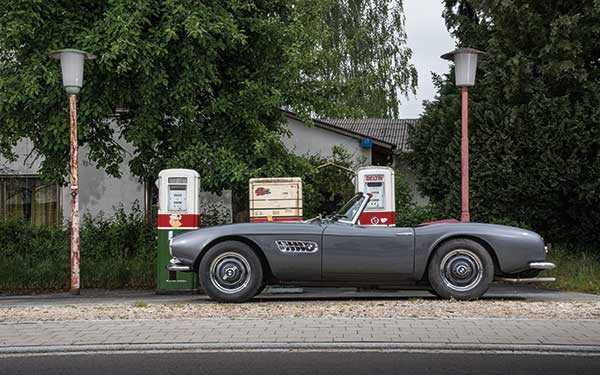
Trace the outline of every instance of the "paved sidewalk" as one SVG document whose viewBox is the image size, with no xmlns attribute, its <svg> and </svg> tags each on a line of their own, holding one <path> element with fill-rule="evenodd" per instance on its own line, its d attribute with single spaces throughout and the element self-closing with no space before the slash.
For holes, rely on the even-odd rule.
<svg viewBox="0 0 600 375">
<path fill-rule="evenodd" d="M 422 319 L 314 319 L 293 318 L 289 319 L 226 319 L 87 321 L 0 323 L 0 354 L 14 353 L 100 350 L 159 349 L 196 347 L 217 349 L 304 348 L 342 347 L 409 348 L 465 349 L 485 350 L 582 351 L 590 353 L 600 353 L 600 321 L 586 320 L 481 319 L 426 320 Z"/>
</svg>

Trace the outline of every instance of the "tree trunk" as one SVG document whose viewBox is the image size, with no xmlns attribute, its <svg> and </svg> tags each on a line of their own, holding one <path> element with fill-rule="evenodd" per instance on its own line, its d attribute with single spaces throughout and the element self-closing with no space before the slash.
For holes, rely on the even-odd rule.
<svg viewBox="0 0 600 375">
<path fill-rule="evenodd" d="M 249 222 L 249 194 L 246 186 L 245 188 L 239 189 L 233 189 L 231 201 L 232 201 L 232 219 L 233 223 Z"/>
</svg>

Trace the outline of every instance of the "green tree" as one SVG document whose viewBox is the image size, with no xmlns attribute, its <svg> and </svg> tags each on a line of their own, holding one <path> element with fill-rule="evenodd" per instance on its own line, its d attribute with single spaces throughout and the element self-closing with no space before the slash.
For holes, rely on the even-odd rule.
<svg viewBox="0 0 600 375">
<path fill-rule="evenodd" d="M 551 2 L 539 0 L 517 1 L 447 0 L 444 15 L 449 28 L 460 44 L 488 51 L 479 69 L 476 85 L 470 94 L 471 210 L 474 220 L 485 221 L 500 220 L 526 223 L 553 241 L 569 239 L 581 242 L 597 242 L 600 238 L 600 92 L 600 1 Z M 438 93 L 435 99 L 427 103 L 420 124 L 411 133 L 411 141 L 414 152 L 412 163 L 418 172 L 420 189 L 451 216 L 458 216 L 460 203 L 460 98 L 451 73 L 434 78 Z"/>
<path fill-rule="evenodd" d="M 352 181 L 354 174 L 347 170 L 355 170 L 363 163 L 360 161 L 356 162 L 352 160 L 351 154 L 342 146 L 333 146 L 331 157 L 323 157 L 319 155 L 313 155 L 306 157 L 309 168 L 306 168 L 303 176 L 303 210 L 305 218 L 311 218 L 320 214 L 327 215 L 331 215 L 338 211 L 339 208 L 355 194 L 355 188 Z"/>
<path fill-rule="evenodd" d="M 349 113 L 365 104 L 363 113 L 394 113 L 396 90 L 405 91 L 414 84 L 414 70 L 407 62 L 411 52 L 405 48 L 400 2 L 388 12 L 387 1 L 353 2 L 306 0 L 270 0 L 266 1 L 234 0 L 103 0 L 61 1 L 22 0 L 0 3 L 0 154 L 11 159 L 13 146 L 22 138 L 31 138 L 35 150 L 43 159 L 41 174 L 48 179 L 61 181 L 67 173 L 69 148 L 67 99 L 60 83 L 60 67 L 48 58 L 48 51 L 65 47 L 79 48 L 96 54 L 98 59 L 86 64 L 84 85 L 78 105 L 79 144 L 88 146 L 90 159 L 113 176 L 118 176 L 124 152 L 115 140 L 120 137 L 134 146 L 129 169 L 150 185 L 160 169 L 170 166 L 187 166 L 202 172 L 205 190 L 235 189 L 243 201 L 247 179 L 253 176 L 278 175 L 293 163 L 279 141 L 282 131 L 282 107 L 292 108 L 304 118 L 311 114 Z M 336 27 L 324 28 L 332 11 L 339 15 Z M 325 67 L 332 68 L 340 63 L 346 68 L 324 74 Z M 366 20 L 343 26 L 353 18 Z M 334 35 L 344 43 L 332 45 Z"/>
<path fill-rule="evenodd" d="M 414 94 L 417 82 L 417 70 L 410 62 L 412 52 L 406 45 L 406 38 L 402 0 L 333 0 L 325 3 L 324 12 L 321 17 L 318 47 L 321 51 L 319 63 L 314 72 L 314 76 L 327 81 L 339 88 L 334 98 L 342 106 L 335 107 L 322 115 L 331 117 L 351 115 L 373 117 L 399 117 L 399 95 Z"/>
<path fill-rule="evenodd" d="M 25 0 L 0 3 L 0 153 L 11 158 L 11 149 L 21 138 L 31 138 L 36 151 L 44 158 L 41 171 L 46 178 L 60 180 L 68 171 L 68 117 L 66 96 L 60 84 L 60 67 L 48 58 L 48 50 L 75 47 L 95 53 L 98 59 L 86 65 L 85 84 L 79 99 L 79 144 L 89 146 L 91 160 L 117 177 L 124 152 L 114 140 L 120 136 L 133 145 L 134 151 L 130 166 L 133 173 L 145 179 L 153 179 L 159 170 L 193 153 L 198 163 L 194 167 L 211 171 L 203 187 L 214 191 L 237 186 L 256 170 L 277 169 L 282 158 L 268 157 L 271 146 L 281 131 L 281 106 L 291 106 L 304 115 L 327 105 L 328 83 L 308 79 L 304 73 L 316 59 L 315 32 L 304 27 L 322 14 L 320 2 L 278 0 L 260 1 L 215 0 L 211 1 L 173 0 L 53 1 Z"/>
</svg>

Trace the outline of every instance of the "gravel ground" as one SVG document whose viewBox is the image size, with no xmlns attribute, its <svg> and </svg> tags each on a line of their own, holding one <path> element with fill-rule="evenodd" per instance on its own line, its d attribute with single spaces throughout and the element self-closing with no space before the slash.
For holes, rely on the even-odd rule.
<svg viewBox="0 0 600 375">
<path fill-rule="evenodd" d="M 465 302 L 416 299 L 397 301 L 313 301 L 257 302 L 241 304 L 197 303 L 173 304 L 158 304 L 146 303 L 142 300 L 132 304 L 85 305 L 61 305 L 0 307 L 0 321 L 47 321 L 80 320 L 149 319 L 248 318 L 284 318 L 288 317 L 319 318 L 335 317 L 340 318 L 423 318 L 427 319 L 478 318 L 562 319 L 589 319 L 600 320 L 600 302 L 556 302 L 492 301 L 488 300 Z"/>
</svg>

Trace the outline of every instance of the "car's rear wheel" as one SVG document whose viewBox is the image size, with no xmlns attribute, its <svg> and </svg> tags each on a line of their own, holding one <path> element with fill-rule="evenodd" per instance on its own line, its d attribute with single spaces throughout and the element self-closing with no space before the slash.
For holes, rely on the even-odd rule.
<svg viewBox="0 0 600 375">
<path fill-rule="evenodd" d="M 444 243 L 436 250 L 431 259 L 428 270 L 429 281 L 436 294 L 445 299 L 454 298 L 458 300 L 471 300 L 481 297 L 488 289 L 494 277 L 494 263 L 489 253 L 483 246 L 476 242 L 468 239 L 454 239 Z"/>
<path fill-rule="evenodd" d="M 222 302 L 244 302 L 254 297 L 261 286 L 263 277 L 262 268 L 260 260 L 255 253 L 250 247 L 243 243 L 235 241 L 228 241 L 217 244 L 213 247 L 203 256 L 199 269 L 199 276 L 200 282 L 209 297 Z"/>
</svg>

